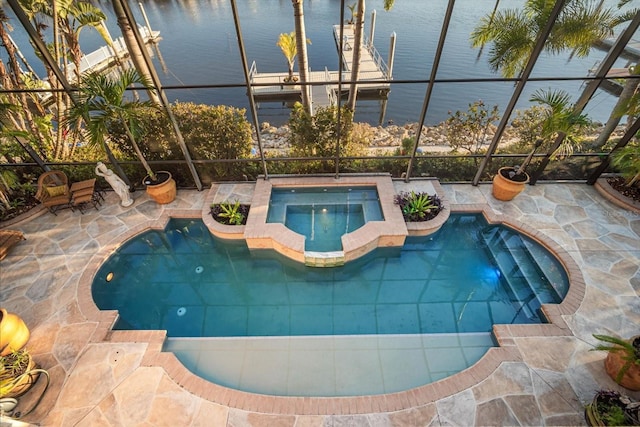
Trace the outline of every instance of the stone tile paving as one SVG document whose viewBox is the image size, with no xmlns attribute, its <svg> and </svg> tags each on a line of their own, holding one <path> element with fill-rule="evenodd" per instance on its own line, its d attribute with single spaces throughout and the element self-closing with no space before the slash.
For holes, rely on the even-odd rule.
<svg viewBox="0 0 640 427">
<path fill-rule="evenodd" d="M 28 240 L 15 246 L 0 264 L 0 299 L 2 306 L 21 315 L 33 331 L 28 347 L 40 365 L 49 371 L 52 380 L 42 402 L 23 421 L 45 426 L 319 426 L 534 425 L 584 425 L 583 408 L 598 387 L 619 388 L 604 374 L 602 352 L 591 352 L 593 332 L 631 336 L 637 334 L 640 323 L 640 216 L 609 205 L 593 188 L 582 184 L 541 184 L 530 186 L 512 202 L 500 202 L 491 198 L 489 185 L 459 185 L 443 185 L 448 203 L 461 208 L 470 204 L 488 204 L 493 210 L 535 228 L 566 250 L 580 267 L 587 287 L 578 311 L 562 317 L 573 333 L 568 336 L 518 336 L 505 340 L 515 357 L 499 366 L 485 378 L 455 377 L 464 383 L 459 392 L 436 400 L 417 392 L 392 411 L 361 413 L 358 402 L 367 403 L 366 397 L 346 409 L 342 400 L 320 398 L 318 412 L 344 415 L 306 415 L 305 400 L 296 400 L 301 411 L 284 411 L 266 396 L 253 396 L 257 406 L 272 403 L 273 410 L 262 413 L 216 402 L 224 401 L 225 389 L 208 401 L 178 384 L 187 380 L 173 377 L 163 368 L 144 361 L 151 343 L 139 341 L 104 341 L 99 322 L 85 315 L 78 298 L 81 276 L 95 254 L 114 245 L 114 239 L 141 224 L 161 218 L 165 210 L 202 210 L 207 192 L 180 190 L 176 202 L 161 207 L 142 194 L 134 193 L 135 203 L 131 208 L 120 208 L 116 194 L 110 192 L 100 211 L 47 213 L 11 227 L 23 231 Z M 42 381 L 20 400 L 18 410 L 27 411 L 43 386 Z M 246 185 L 237 193 L 246 194 Z M 385 399 L 393 403 L 393 395 Z"/>
</svg>

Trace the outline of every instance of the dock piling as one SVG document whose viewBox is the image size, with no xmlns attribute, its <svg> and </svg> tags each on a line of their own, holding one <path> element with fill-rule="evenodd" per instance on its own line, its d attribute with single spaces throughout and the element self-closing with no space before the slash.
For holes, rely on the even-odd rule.
<svg viewBox="0 0 640 427">
<path fill-rule="evenodd" d="M 390 39 L 390 44 L 388 62 L 387 60 L 388 66 L 388 75 L 387 77 L 389 80 L 392 79 L 392 74 L 395 54 L 396 38 L 396 33 L 392 32 Z"/>
<path fill-rule="evenodd" d="M 374 44 L 375 27 L 376 19 L 376 10 L 374 9 L 371 14 L 371 19 L 369 41 L 369 46 L 367 47 L 372 47 Z"/>
</svg>

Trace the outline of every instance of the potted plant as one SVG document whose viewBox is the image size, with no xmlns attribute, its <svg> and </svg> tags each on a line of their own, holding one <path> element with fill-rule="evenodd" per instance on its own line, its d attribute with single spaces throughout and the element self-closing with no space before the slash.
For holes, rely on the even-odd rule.
<svg viewBox="0 0 640 427">
<path fill-rule="evenodd" d="M 212 204 L 210 212 L 214 219 L 219 222 L 226 225 L 245 225 L 248 216 L 250 205 L 241 204 L 237 200 L 235 203 L 227 202 Z"/>
<path fill-rule="evenodd" d="M 12 352 L 6 355 L 0 356 L 0 398 L 11 398 L 18 397 L 27 392 L 36 381 L 39 375 L 39 370 L 36 369 L 36 365 L 32 357 L 26 349 L 21 349 Z"/>
<path fill-rule="evenodd" d="M 615 382 L 628 389 L 636 391 L 640 391 L 640 335 L 631 338 L 627 340 L 615 336 L 594 334 L 593 337 L 604 343 L 596 346 L 593 350 L 600 351 L 607 351 L 608 353 L 604 361 L 605 369 L 608 374 Z"/>
<path fill-rule="evenodd" d="M 623 201 L 620 205 L 628 209 L 637 211 L 640 204 L 640 143 L 634 141 L 622 148 L 613 152 L 611 165 L 621 174 L 606 178 L 607 184 L 620 194 Z"/>
<path fill-rule="evenodd" d="M 24 347 L 30 338 L 30 332 L 22 318 L 15 314 L 7 312 L 5 308 L 0 308 L 0 356 L 5 356 Z"/>
<path fill-rule="evenodd" d="M 356 7 L 357 5 L 355 2 L 354 4 L 348 5 L 346 5 L 349 10 L 351 15 L 350 19 L 346 22 L 346 25 L 350 26 L 352 29 L 355 22 Z"/>
<path fill-rule="evenodd" d="M 592 402 L 585 406 L 585 419 L 590 426 L 623 426 L 640 425 L 640 404 L 634 401 L 627 396 L 622 395 L 618 392 L 610 390 L 599 390 L 595 395 Z"/>
<path fill-rule="evenodd" d="M 553 155 L 557 157 L 566 157 L 572 154 L 574 145 L 578 145 L 578 139 L 590 122 L 586 115 L 576 112 L 570 102 L 570 97 L 565 91 L 549 91 L 539 90 L 533 94 L 530 100 L 544 106 L 542 121 L 532 128 L 538 136 L 533 143 L 533 148 L 520 166 L 500 168 L 493 179 L 492 193 L 495 198 L 502 201 L 510 201 L 522 191 L 530 178 L 526 171 L 535 153 L 544 142 L 555 140 L 560 135 L 564 136 L 562 142 Z"/>
<path fill-rule="evenodd" d="M 298 77 L 294 76 L 293 72 L 294 66 L 294 62 L 297 55 L 296 35 L 295 32 L 296 31 L 288 33 L 281 33 L 276 44 L 281 50 L 287 61 L 288 67 L 288 76 L 284 80 L 285 83 L 294 82 L 298 82 Z M 311 40 L 307 39 L 307 44 L 311 44 Z"/>
<path fill-rule="evenodd" d="M 525 185 L 529 182 L 530 178 L 525 171 L 537 149 L 539 148 L 543 141 L 540 139 L 535 142 L 534 147 L 527 157 L 520 166 L 512 167 L 503 167 L 499 168 L 492 182 L 492 193 L 494 198 L 503 201 L 510 201 L 516 196 L 524 190 Z"/>
<path fill-rule="evenodd" d="M 133 149 L 146 171 L 147 175 L 143 182 L 150 197 L 160 204 L 171 203 L 176 197 L 176 184 L 169 172 L 164 171 L 154 172 L 145 158 L 137 142 L 144 129 L 144 123 L 142 119 L 142 113 L 151 108 L 157 108 L 156 104 L 151 101 L 142 101 L 126 98 L 125 94 L 128 88 L 136 83 L 149 90 L 152 85 L 135 70 L 129 69 L 114 77 L 103 75 L 97 72 L 88 73 L 83 78 L 77 97 L 77 102 L 69 109 L 65 118 L 65 123 L 77 131 L 86 131 L 92 144 L 101 145 L 108 151 L 109 135 L 110 127 L 117 124 L 124 128 L 127 138 Z"/>
</svg>

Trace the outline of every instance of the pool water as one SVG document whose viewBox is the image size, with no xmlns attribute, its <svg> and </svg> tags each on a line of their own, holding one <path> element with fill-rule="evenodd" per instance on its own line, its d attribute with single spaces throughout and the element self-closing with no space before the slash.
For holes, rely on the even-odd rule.
<svg viewBox="0 0 640 427">
<path fill-rule="evenodd" d="M 221 384 L 258 392 L 305 395 L 310 393 L 363 394 L 396 391 L 435 380 L 464 369 L 477 361 L 492 344 L 490 334 L 493 323 L 541 323 L 540 304 L 560 302 L 568 290 L 567 277 L 559 262 L 537 243 L 506 227 L 488 224 L 480 214 L 453 214 L 440 231 L 429 237 L 410 237 L 401 249 L 376 251 L 344 266 L 327 269 L 306 267 L 271 252 L 250 252 L 244 243 L 232 243 L 213 238 L 201 220 L 172 219 L 164 231 L 148 231 L 127 242 L 105 262 L 96 274 L 92 289 L 94 300 L 100 309 L 118 309 L 120 317 L 116 327 L 122 329 L 165 329 L 169 338 L 166 349 L 175 352 L 185 365 L 204 377 Z M 367 354 L 383 351 L 396 352 L 406 346 L 419 364 L 440 368 L 426 373 L 401 384 L 376 380 L 383 387 L 362 390 L 362 374 L 351 380 L 355 388 L 351 389 L 342 384 L 351 381 L 342 376 L 348 369 L 335 367 L 334 384 L 313 392 L 308 385 L 291 389 L 289 373 L 285 386 L 274 390 L 274 378 L 253 383 L 247 379 L 252 376 L 258 379 L 267 374 L 247 373 L 245 369 L 259 370 L 250 360 L 269 360 L 277 354 L 292 364 L 292 352 L 298 351 L 301 362 L 329 357 L 337 365 L 339 351 L 351 356 L 364 348 Z M 453 357 L 450 351 L 435 354 L 433 342 L 439 340 L 447 348 L 455 348 L 459 357 Z M 396 370 L 406 369 L 408 362 L 390 361 Z M 329 351 L 331 355 L 320 356 L 309 349 Z M 353 359 L 352 368 L 363 361 L 363 355 Z M 231 366 L 245 360 L 234 372 Z M 379 355 L 373 358 L 378 363 L 385 358 Z"/>
<path fill-rule="evenodd" d="M 376 187 L 366 186 L 362 187 L 325 187 L 273 188 L 271 196 L 267 218 L 267 223 L 282 223 L 288 228 L 295 232 L 305 236 L 305 251 L 328 252 L 342 250 L 341 236 L 356 230 L 361 227 L 368 221 L 380 221 L 384 219 L 380 205 Z"/>
<path fill-rule="evenodd" d="M 363 210 L 361 205 L 352 206 L 345 204 L 313 204 L 309 205 L 288 205 L 286 208 L 285 227 L 305 236 L 305 249 L 309 251 L 325 252 L 342 250 L 341 237 L 342 235 L 356 230 L 365 224 Z"/>
</svg>

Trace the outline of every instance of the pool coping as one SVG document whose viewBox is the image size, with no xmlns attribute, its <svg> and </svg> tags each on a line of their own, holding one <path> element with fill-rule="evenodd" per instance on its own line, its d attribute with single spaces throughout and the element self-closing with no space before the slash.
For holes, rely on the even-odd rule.
<svg viewBox="0 0 640 427">
<path fill-rule="evenodd" d="M 344 397 L 303 397 L 266 395 L 236 390 L 213 383 L 190 372 L 173 353 L 162 352 L 167 331 L 157 330 L 134 331 L 112 330 L 119 314 L 114 310 L 101 310 L 95 305 L 91 293 L 93 279 L 101 264 L 120 246 L 139 233 L 152 229 L 163 229 L 171 218 L 194 218 L 201 214 L 201 210 L 168 210 L 159 218 L 140 225 L 115 238 L 98 253 L 94 255 L 82 272 L 77 293 L 79 308 L 86 319 L 98 323 L 90 342 L 135 342 L 148 344 L 141 365 L 146 366 L 161 367 L 179 385 L 195 395 L 213 402 L 242 410 L 272 414 L 339 415 L 392 412 L 425 405 L 467 389 L 487 378 L 504 362 L 522 362 L 523 358 L 515 343 L 515 339 L 527 337 L 574 336 L 562 317 L 575 313 L 583 300 L 586 288 L 583 275 L 571 255 L 548 236 L 523 223 L 512 219 L 506 215 L 495 213 L 488 204 L 451 205 L 451 213 L 482 213 L 489 223 L 502 223 L 527 235 L 542 245 L 557 257 L 565 269 L 569 280 L 569 288 L 566 296 L 560 304 L 543 304 L 541 311 L 549 323 L 542 324 L 494 325 L 492 332 L 499 346 L 490 349 L 472 366 L 458 373 L 435 382 L 407 390 L 388 394 Z"/>
</svg>

